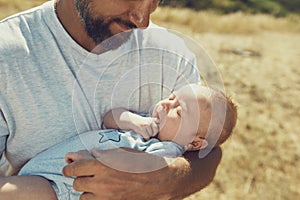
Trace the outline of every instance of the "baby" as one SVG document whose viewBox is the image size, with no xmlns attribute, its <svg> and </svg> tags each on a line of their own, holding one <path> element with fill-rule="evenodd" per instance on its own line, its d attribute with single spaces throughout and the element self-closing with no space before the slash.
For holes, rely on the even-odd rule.
<svg viewBox="0 0 300 200">
<path fill-rule="evenodd" d="M 220 92 L 219 92 L 207 87 L 195 84 L 190 84 L 172 93 L 168 98 L 161 101 L 156 104 L 153 110 L 152 117 L 144 117 L 142 116 L 121 108 L 110 110 L 104 117 L 104 124 L 106 128 L 128 130 L 132 130 L 136 133 L 141 135 L 146 140 L 155 137 L 162 141 L 171 141 L 180 146 L 183 151 L 181 154 L 185 151 L 202 149 L 210 145 L 219 145 L 225 141 L 230 135 L 235 125 L 237 116 L 236 107 L 231 100 Z M 207 134 L 210 125 L 211 130 L 216 130 L 215 133 L 209 136 Z"/>
<path fill-rule="evenodd" d="M 186 151 L 197 150 L 216 146 L 222 144 L 230 135 L 236 123 L 237 113 L 236 107 L 229 98 L 222 94 L 222 93 L 200 85 L 191 84 L 174 91 L 168 98 L 161 101 L 155 105 L 151 116 L 142 116 L 122 108 L 113 109 L 107 112 L 103 118 L 103 122 L 106 129 L 102 130 L 87 132 L 69 139 L 39 154 L 28 162 L 20 171 L 19 175 L 36 175 L 41 176 L 49 180 L 58 198 L 63 200 L 70 199 L 78 199 L 81 193 L 74 190 L 72 186 L 73 179 L 62 176 L 61 170 L 66 165 L 65 160 L 70 163 L 75 159 L 67 152 L 75 152 L 84 149 L 90 150 L 94 148 L 104 150 L 125 147 L 147 152 L 158 156 L 169 157 L 174 157 L 182 155 Z"/>
</svg>

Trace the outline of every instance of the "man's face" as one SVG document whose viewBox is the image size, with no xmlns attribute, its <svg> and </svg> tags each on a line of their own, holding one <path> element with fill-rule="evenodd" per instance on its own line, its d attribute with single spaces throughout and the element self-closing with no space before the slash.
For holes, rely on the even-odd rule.
<svg viewBox="0 0 300 200">
<path fill-rule="evenodd" d="M 112 36 L 120 33 L 126 31 L 128 31 L 134 28 L 145 28 L 149 25 L 149 21 L 150 15 L 156 8 L 160 0 L 74 0 L 78 12 L 83 24 L 84 24 L 87 35 L 97 44 L 99 44 Z"/>
</svg>

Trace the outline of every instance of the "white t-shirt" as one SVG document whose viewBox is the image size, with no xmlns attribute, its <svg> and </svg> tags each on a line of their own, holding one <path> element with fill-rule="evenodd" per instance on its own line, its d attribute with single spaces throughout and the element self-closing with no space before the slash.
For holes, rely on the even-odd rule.
<svg viewBox="0 0 300 200">
<path fill-rule="evenodd" d="M 111 108 L 122 107 L 138 112 L 150 112 L 156 102 L 169 96 L 170 92 L 188 83 L 200 82 L 200 79 L 193 54 L 189 52 L 180 38 L 153 24 L 147 30 L 134 30 L 128 41 L 117 49 L 108 51 L 99 55 L 88 52 L 73 40 L 60 23 L 55 13 L 53 0 L 40 6 L 5 19 L 0 22 L 0 157 L 0 175 L 7 175 L 16 174 L 24 163 L 40 152 L 58 143 L 79 133 L 99 129 L 102 115 Z"/>
</svg>

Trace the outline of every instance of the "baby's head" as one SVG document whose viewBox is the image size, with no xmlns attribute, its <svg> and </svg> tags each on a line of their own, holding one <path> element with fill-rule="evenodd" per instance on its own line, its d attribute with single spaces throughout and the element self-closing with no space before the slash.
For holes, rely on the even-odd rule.
<svg viewBox="0 0 300 200">
<path fill-rule="evenodd" d="M 220 91 L 215 90 L 208 87 L 199 88 L 199 86 L 193 86 L 200 89 L 197 98 L 198 98 L 200 117 L 197 133 L 192 144 L 189 144 L 187 150 L 196 150 L 204 148 L 207 146 L 213 147 L 218 146 L 225 142 L 230 136 L 236 124 L 237 118 L 237 108 L 230 98 Z M 203 139 L 201 147 L 196 148 L 193 144 L 196 140 L 200 140 Z"/>
<path fill-rule="evenodd" d="M 230 135 L 236 123 L 237 113 L 236 106 L 232 103 L 231 99 L 227 97 L 221 92 L 211 89 L 211 88 L 195 84 L 189 84 L 172 93 L 168 98 L 161 101 L 156 105 L 153 112 L 153 116 L 158 118 L 160 125 L 160 131 L 158 135 L 158 138 L 163 141 L 171 141 L 175 142 L 187 150 L 197 150 L 202 149 L 208 146 L 217 146 L 223 143 Z"/>
</svg>

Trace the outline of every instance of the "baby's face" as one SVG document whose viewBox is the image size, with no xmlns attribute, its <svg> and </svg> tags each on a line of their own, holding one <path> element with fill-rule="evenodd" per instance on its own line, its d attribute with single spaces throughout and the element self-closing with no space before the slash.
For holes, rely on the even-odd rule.
<svg viewBox="0 0 300 200">
<path fill-rule="evenodd" d="M 163 141 L 172 141 L 184 147 L 187 144 L 193 141 L 195 137 L 198 130 L 200 118 L 200 112 L 202 120 L 208 118 L 210 119 L 210 113 L 204 111 L 206 106 L 210 103 L 209 98 L 209 93 L 205 87 L 195 86 L 198 89 L 191 88 L 190 86 L 186 86 L 171 94 L 168 98 L 161 101 L 157 103 L 154 109 L 153 113 L 153 117 L 157 117 L 159 121 L 160 131 L 158 135 L 158 138 Z"/>
</svg>

